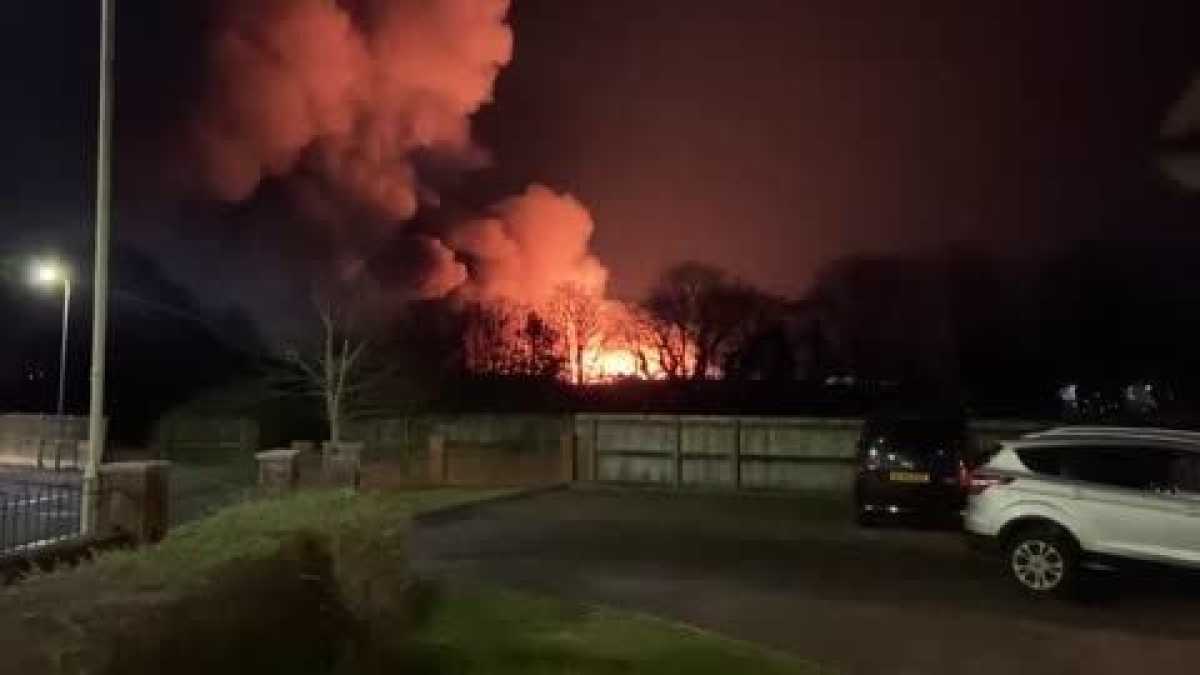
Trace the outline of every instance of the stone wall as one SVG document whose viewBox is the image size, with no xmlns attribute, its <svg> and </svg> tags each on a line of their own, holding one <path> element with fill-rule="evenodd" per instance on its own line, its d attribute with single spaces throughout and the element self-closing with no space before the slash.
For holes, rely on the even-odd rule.
<svg viewBox="0 0 1200 675">
<path fill-rule="evenodd" d="M 153 434 L 152 445 L 161 457 L 188 457 L 206 453 L 239 452 L 252 453 L 258 450 L 260 432 L 258 423 L 249 418 L 172 415 L 162 419 L 156 424 Z"/>
<path fill-rule="evenodd" d="M 84 460 L 79 451 L 79 442 L 87 438 L 87 418 L 83 417 L 44 415 L 26 415 L 10 414 L 0 416 L 0 466 L 9 466 L 43 468 L 74 468 Z"/>
</svg>

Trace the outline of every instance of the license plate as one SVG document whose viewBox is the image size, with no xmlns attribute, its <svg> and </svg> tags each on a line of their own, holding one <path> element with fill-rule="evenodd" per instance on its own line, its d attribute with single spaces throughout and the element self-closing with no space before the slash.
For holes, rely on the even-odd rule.
<svg viewBox="0 0 1200 675">
<path fill-rule="evenodd" d="M 908 483 L 926 483 L 930 482 L 930 477 L 929 473 L 900 471 L 893 471 L 889 473 L 889 480 L 893 482 Z"/>
</svg>

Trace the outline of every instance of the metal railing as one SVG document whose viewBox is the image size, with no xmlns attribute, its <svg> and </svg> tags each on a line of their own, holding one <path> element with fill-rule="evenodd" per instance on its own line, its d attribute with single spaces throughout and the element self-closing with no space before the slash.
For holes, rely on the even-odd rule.
<svg viewBox="0 0 1200 675">
<path fill-rule="evenodd" d="M 32 551 L 47 545 L 76 538 L 80 535 L 80 512 L 84 493 L 81 484 L 68 482 L 45 482 L 22 480 L 0 479 L 0 555 Z"/>
</svg>

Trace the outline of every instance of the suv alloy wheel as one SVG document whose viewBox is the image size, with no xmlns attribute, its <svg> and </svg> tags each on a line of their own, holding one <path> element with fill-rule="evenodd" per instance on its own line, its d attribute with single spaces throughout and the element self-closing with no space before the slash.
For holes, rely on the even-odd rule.
<svg viewBox="0 0 1200 675">
<path fill-rule="evenodd" d="M 1068 593 L 1074 586 L 1077 575 L 1077 548 L 1072 538 L 1056 526 L 1038 525 L 1021 529 L 1009 539 L 1006 549 L 1009 574 L 1025 591 L 1035 595 L 1060 595 Z"/>
</svg>

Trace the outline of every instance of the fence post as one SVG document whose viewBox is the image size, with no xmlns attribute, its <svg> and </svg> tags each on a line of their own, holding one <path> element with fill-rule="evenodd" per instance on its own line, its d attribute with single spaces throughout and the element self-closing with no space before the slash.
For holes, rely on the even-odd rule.
<svg viewBox="0 0 1200 675">
<path fill-rule="evenodd" d="M 447 477 L 447 466 L 444 437 L 438 433 L 434 433 L 429 437 L 428 462 L 429 479 L 432 484 L 437 485 L 445 484 Z"/>
<path fill-rule="evenodd" d="M 674 485 L 676 489 L 682 488 L 683 482 L 683 453 L 684 431 L 684 425 L 682 416 L 677 416 L 676 421 L 676 435 L 673 459 L 674 461 Z"/>
<path fill-rule="evenodd" d="M 569 429 L 563 429 L 560 435 L 560 479 L 571 484 L 577 480 L 576 457 L 576 437 L 573 426 Z"/>
<path fill-rule="evenodd" d="M 734 420 L 734 444 L 732 449 L 731 470 L 733 487 L 735 491 L 741 489 L 741 461 L 742 439 L 742 422 L 740 416 Z"/>
<path fill-rule="evenodd" d="M 594 482 L 600 482 L 601 478 L 600 471 L 599 427 L 600 423 L 598 418 L 593 421 L 592 435 L 591 454 L 590 462 L 591 464 L 591 480 Z"/>
</svg>

